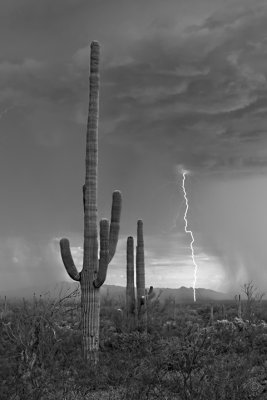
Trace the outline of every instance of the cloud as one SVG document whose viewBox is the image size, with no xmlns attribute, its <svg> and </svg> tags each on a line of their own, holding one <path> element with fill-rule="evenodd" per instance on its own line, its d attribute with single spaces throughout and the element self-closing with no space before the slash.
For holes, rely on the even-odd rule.
<svg viewBox="0 0 267 400">
<path fill-rule="evenodd" d="M 219 12 L 210 16 L 204 23 L 184 30 L 182 35 L 172 35 L 176 30 L 176 26 L 172 21 L 164 25 L 164 36 L 160 31 L 156 35 L 156 29 L 144 39 L 130 45 L 128 51 L 129 63 L 109 65 L 103 69 L 104 91 L 103 108 L 106 117 L 120 122 L 111 128 L 110 136 L 114 142 L 121 146 L 134 148 L 137 141 L 146 151 L 168 155 L 169 161 L 179 160 L 190 168 L 206 171 L 240 169 L 244 169 L 248 166 L 255 169 L 263 167 L 263 157 L 257 154 L 259 147 L 265 144 L 264 134 L 253 134 L 265 130 L 265 117 L 258 111 L 266 105 L 266 57 L 261 57 L 267 50 L 266 33 L 267 7 L 260 1 L 251 13 L 251 7 L 241 2 L 231 13 Z M 256 145 L 248 149 L 247 140 Z"/>
<path fill-rule="evenodd" d="M 248 2 L 240 1 L 230 8 L 230 13 L 227 6 L 210 15 L 206 20 L 187 27 L 162 13 L 162 17 L 157 17 L 146 28 L 141 36 L 127 33 L 127 46 L 117 46 L 113 52 L 106 44 L 101 60 L 101 127 L 104 135 L 108 132 L 111 140 L 125 146 L 132 146 L 138 134 L 138 142 L 147 149 L 152 139 L 155 151 L 165 149 L 165 155 L 172 149 L 171 158 L 173 162 L 176 156 L 184 158 L 180 161 L 205 170 L 210 164 L 214 168 L 213 160 L 202 163 L 203 152 L 194 150 L 193 157 L 186 158 L 183 154 L 188 152 L 187 145 L 183 144 L 184 134 L 176 132 L 185 132 L 193 148 L 197 135 L 195 125 L 201 122 L 208 125 L 220 124 L 230 133 L 224 137 L 224 148 L 227 137 L 236 135 L 230 123 L 238 115 L 252 114 L 258 107 L 266 102 L 266 40 L 266 7 L 262 1 L 256 1 L 253 7 Z M 74 51 L 72 57 L 60 62 L 51 58 L 41 62 L 38 58 L 28 57 L 15 62 L 7 60 L 0 63 L 0 99 L 25 106 L 24 115 L 31 110 L 50 126 L 41 125 L 45 132 L 37 134 L 41 137 L 36 139 L 39 144 L 57 145 L 58 139 L 53 142 L 54 132 L 63 131 L 68 132 L 64 123 L 60 129 L 61 118 L 63 114 L 68 116 L 66 123 L 84 124 L 86 120 L 88 88 L 84 83 L 88 77 L 89 45 Z M 24 14 L 31 22 L 41 17 L 56 20 L 59 16 L 61 8 L 60 3 L 50 9 L 46 4 L 36 8 L 30 0 L 24 3 Z M 73 12 L 78 13 L 85 8 L 85 1 L 74 2 L 69 0 L 64 6 L 64 17 L 66 21 Z M 9 15 L 18 17 L 18 2 L 14 1 L 11 5 L 5 4 L 4 8 Z M 212 140 L 217 153 L 221 147 L 221 138 L 214 133 Z M 209 144 L 211 135 L 202 132 L 202 142 Z M 260 123 L 264 117 L 258 114 L 255 124 Z M 228 152 L 232 153 L 232 144 L 229 140 Z M 36 130 L 35 125 L 32 129 L 26 120 L 29 130 Z M 52 103 L 54 112 L 50 112 Z M 220 170 L 220 162 L 216 165 Z"/>
<path fill-rule="evenodd" d="M 35 286 L 54 285 L 58 282 L 64 280 L 64 271 L 60 264 L 60 257 L 58 243 L 55 239 L 43 242 L 36 242 L 34 243 L 21 237 L 9 236 L 11 237 L 1 238 L 0 252 L 1 264 L 1 280 L 0 291 L 14 290 L 18 288 Z"/>
<path fill-rule="evenodd" d="M 122 225 L 122 234 L 117 253 L 108 271 L 108 282 L 119 283 L 125 282 L 125 257 L 126 235 L 130 227 L 135 227 L 137 218 L 144 218 L 146 233 L 147 282 L 159 287 L 158 280 L 170 277 L 175 284 L 190 284 L 190 255 L 186 238 L 176 233 L 183 232 L 183 200 L 175 167 L 179 163 L 194 172 L 189 183 L 192 214 L 198 202 L 205 205 L 202 218 L 190 220 L 196 233 L 197 253 L 201 263 L 200 282 L 212 282 L 217 285 L 221 265 L 225 265 L 229 282 L 235 264 L 234 276 L 236 281 L 250 276 L 249 264 L 256 262 L 262 266 L 265 254 L 259 255 L 265 247 L 261 236 L 245 234 L 239 236 L 233 233 L 247 228 L 238 212 L 235 226 L 235 214 L 223 203 L 230 193 L 235 193 L 237 211 L 239 206 L 234 188 L 226 185 L 223 192 L 206 193 L 199 199 L 197 195 L 200 187 L 209 188 L 209 180 L 223 182 L 230 176 L 237 179 L 266 172 L 267 162 L 266 112 L 267 108 L 266 84 L 267 26 L 267 14 L 265 1 L 232 1 L 215 13 L 211 13 L 216 1 L 194 2 L 194 8 L 206 9 L 200 16 L 192 16 L 192 2 L 184 2 L 183 7 L 188 7 L 190 16 L 182 14 L 178 17 L 147 19 L 145 13 L 139 13 L 145 6 L 140 3 L 138 10 L 140 19 L 146 20 L 143 26 L 138 18 L 116 23 L 116 6 L 109 6 L 113 18 L 107 13 L 103 16 L 102 1 L 94 10 L 96 16 L 101 15 L 101 25 L 97 17 L 88 25 L 85 1 L 67 1 L 64 8 L 59 1 L 50 8 L 44 2 L 40 7 L 28 0 L 19 5 L 17 0 L 4 2 L 4 12 L 0 15 L 2 33 L 7 22 L 16 28 L 9 36 L 9 46 L 3 49 L 0 65 L 0 111 L 13 106 L 14 110 L 1 119 L 1 127 L 4 131 L 1 159 L 8 159 L 9 170 L 6 194 L 6 216 L 13 206 L 13 221 L 6 217 L 5 226 L 11 231 L 24 233 L 29 220 L 34 221 L 32 232 L 40 229 L 50 231 L 58 226 L 73 230 L 82 223 L 80 218 L 81 202 L 73 199 L 81 188 L 84 165 L 80 158 L 82 142 L 80 132 L 85 128 L 88 104 L 88 79 L 89 47 L 84 44 L 85 39 L 103 31 L 102 37 L 99 141 L 100 145 L 100 211 L 109 216 L 110 199 L 106 196 L 113 188 L 120 187 L 124 194 Z M 9 284 L 12 271 L 26 271 L 20 275 L 24 285 L 33 275 L 34 265 L 38 265 L 37 279 L 54 278 L 53 272 L 45 273 L 47 263 L 58 265 L 57 270 L 66 276 L 54 242 L 48 240 L 42 245 L 12 235 L 12 245 L 3 240 L 1 251 L 5 266 L 5 282 Z M 77 264 L 81 265 L 81 239 L 72 243 Z M 157 2 L 160 15 L 171 13 L 168 9 Z M 20 193 L 22 211 L 16 208 L 17 189 Z M 229 233 L 223 217 L 225 212 L 233 230 Z M 252 211 L 246 203 L 241 206 L 244 216 Z M 16 54 L 10 45 L 15 31 Z M 248 217 L 249 222 L 255 233 L 254 221 Z M 47 217 L 39 223 L 40 212 Z M 180 204 L 181 210 L 176 222 L 177 208 Z M 71 20 L 75 29 L 68 31 Z M 12 149 L 12 163 L 7 152 Z M 213 209 L 213 201 L 217 201 L 218 207 Z M 260 193 L 263 186 L 254 187 Z M 264 204 L 260 203 L 259 210 L 264 210 Z M 122 25 L 126 34 L 121 37 Z M 246 196 L 246 188 L 239 191 Z M 127 19 L 133 10 L 129 7 Z M 82 28 L 80 20 L 87 21 Z M 62 189 L 67 199 L 62 198 Z M 75 182 L 75 190 L 70 181 Z"/>
<path fill-rule="evenodd" d="M 189 247 L 190 241 L 188 237 L 183 233 L 176 232 L 163 235 L 145 235 L 145 262 L 146 286 L 163 287 L 171 287 L 176 288 L 182 286 L 193 286 L 194 274 L 194 268 Z M 200 248 L 196 247 L 196 259 L 199 267 L 197 287 L 207 287 L 215 289 L 227 289 L 221 283 L 224 273 L 221 265 L 216 256 L 205 254 Z M 105 283 L 126 286 L 126 252 L 127 236 L 120 235 L 115 255 L 108 267 L 107 278 Z M 71 234 L 69 236 L 74 238 L 74 245 L 71 245 L 71 250 L 74 261 L 79 272 L 82 269 L 83 259 L 82 237 Z M 58 251 L 56 256 L 58 268 L 64 268 Z M 134 242 L 136 245 L 136 235 L 134 235 Z M 58 239 L 55 239 L 53 243 L 58 243 Z"/>
<path fill-rule="evenodd" d="M 178 232 L 174 234 L 163 235 L 145 235 L 145 274 L 146 286 L 163 287 L 171 287 L 176 288 L 182 286 L 193 286 L 194 274 L 194 267 L 192 262 L 190 249 L 189 246 L 190 242 L 187 236 Z M 197 287 L 207 287 L 215 289 L 227 289 L 221 283 L 223 279 L 224 275 L 223 269 L 217 257 L 208 255 L 198 248 L 196 248 L 196 259 L 199 266 Z M 107 284 L 119 284 L 126 286 L 126 249 L 127 237 L 122 237 L 119 240 L 115 256 L 108 268 Z M 134 237 L 134 243 L 136 243 L 136 237 Z"/>
<path fill-rule="evenodd" d="M 249 176 L 237 177 L 233 175 L 231 179 L 219 180 L 210 178 L 197 187 L 197 191 L 198 207 L 191 201 L 191 221 L 196 230 L 196 243 L 209 254 L 217 257 L 225 272 L 225 285 L 236 290 L 245 282 L 252 280 L 262 290 L 266 289 L 267 277 L 265 265 L 267 256 L 265 243 L 266 217 L 264 210 L 267 198 L 266 183 L 266 174 L 261 176 Z"/>
<path fill-rule="evenodd" d="M 1 76 L 6 75 L 6 76 L 11 75 L 12 75 L 19 72 L 22 74 L 31 74 L 36 73 L 42 68 L 44 64 L 41 62 L 34 59 L 29 58 L 25 58 L 21 63 L 17 63 L 8 61 L 2 61 L 0 64 L 0 72 Z"/>
<path fill-rule="evenodd" d="M 267 44 L 265 40 L 267 13 L 265 4 L 258 1 L 252 11 L 248 3 L 240 2 L 230 13 L 223 10 L 214 13 L 202 23 L 181 30 L 174 19 L 156 19 L 147 29 L 142 40 L 138 36 L 128 37 L 129 42 L 127 48 L 121 48 L 121 54 L 116 49 L 114 56 L 107 45 L 101 59 L 100 133 L 109 137 L 105 139 L 123 147 L 143 148 L 150 152 L 160 152 L 174 164 L 179 156 L 181 162 L 192 168 L 210 170 L 227 168 L 227 161 L 224 157 L 226 148 L 230 158 L 234 159 L 239 145 L 242 161 L 238 160 L 236 168 L 240 168 L 249 162 L 246 147 L 243 142 L 260 126 L 264 125 L 264 115 L 255 112 L 266 105 L 266 61 Z M 71 59 L 64 63 L 51 60 L 44 62 L 31 57 L 17 62 L 3 61 L 0 65 L 0 75 L 2 100 L 26 105 L 26 110 L 33 109 L 33 119 L 45 121 L 39 126 L 43 132 L 35 134 L 38 144 L 54 146 L 59 144 L 63 139 L 61 131 L 68 135 L 67 124 L 84 125 L 87 117 L 88 86 L 84 84 L 88 78 L 89 45 L 74 51 Z M 252 116 L 254 123 L 249 132 L 242 134 L 242 128 Z M 219 135 L 217 131 L 211 132 L 214 126 L 227 133 Z M 253 140 L 259 143 L 263 140 L 259 135 Z M 210 151 L 220 159 L 215 163 Z M 29 131 L 37 131 L 36 126 L 29 127 Z M 200 131 L 202 125 L 208 132 Z M 236 138 L 236 143 L 234 147 L 232 138 Z M 201 136 L 202 148 L 198 145 L 200 140 Z M 11 80 L 6 81 L 7 73 Z M 71 1 L 68 7 L 74 7 Z M 229 168 L 233 167 L 229 159 Z M 220 158 L 225 160 L 223 166 Z M 249 154 L 255 158 L 257 154 Z"/>
<path fill-rule="evenodd" d="M 0 252 L 2 267 L 1 271 L 2 277 L 0 290 L 6 291 L 10 289 L 45 286 L 55 287 L 57 283 L 64 281 L 71 281 L 64 268 L 59 251 L 59 238 L 55 237 L 45 241 L 34 242 L 18 237 L 10 237 L 1 241 Z M 176 233 L 167 235 L 168 237 L 145 235 L 145 244 L 146 286 L 163 287 L 179 287 L 184 285 L 193 286 L 193 266 L 189 246 L 189 242 L 184 234 Z M 223 271 L 215 256 L 209 256 L 196 247 L 196 257 L 199 267 L 197 287 L 223 288 L 220 283 L 223 276 Z M 121 236 L 118 242 L 116 253 L 108 268 L 106 284 L 113 284 L 126 286 L 126 248 L 127 236 Z M 82 237 L 76 234 L 70 234 L 72 255 L 78 270 L 82 269 L 83 254 Z"/>
<path fill-rule="evenodd" d="M 39 76 L 43 74 L 45 69 L 45 65 L 44 63 L 34 59 L 27 58 L 16 62 L 11 62 L 7 60 L 0 62 L 0 85 L 1 91 L 0 98 L 0 102 L 9 102 L 12 106 L 17 105 L 21 105 L 27 103 L 27 99 L 29 99 L 31 90 L 34 86 L 33 82 L 39 79 Z"/>
<path fill-rule="evenodd" d="M 16 22 L 17 27 L 21 29 L 23 24 L 27 23 L 28 26 L 23 26 L 24 30 L 32 28 L 37 29 L 44 29 L 44 22 L 47 28 L 48 20 L 52 26 L 54 22 L 58 22 L 60 17 L 71 17 L 76 11 L 81 9 L 86 2 L 83 0 L 60 0 L 55 3 L 51 0 L 40 1 L 38 6 L 34 0 L 24 0 L 23 3 L 18 0 L 3 0 L 1 6 L 1 22 L 5 25 L 7 17 L 10 23 Z"/>
<path fill-rule="evenodd" d="M 15 108 L 14 115 L 15 119 L 27 136 L 30 134 L 35 143 L 41 146 L 51 148 L 59 146 L 65 138 L 69 136 L 70 129 L 77 124 L 77 118 L 76 113 L 77 107 L 81 101 L 75 83 L 75 76 L 70 73 L 66 65 L 61 65 L 52 61 L 42 62 L 35 59 L 23 59 L 17 62 L 3 61 L 0 64 L 0 106 L 2 109 L 11 108 Z"/>
</svg>

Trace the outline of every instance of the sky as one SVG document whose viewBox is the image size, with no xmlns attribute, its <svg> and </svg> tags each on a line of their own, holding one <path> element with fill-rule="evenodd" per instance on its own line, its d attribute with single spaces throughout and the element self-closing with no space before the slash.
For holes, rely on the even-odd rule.
<svg viewBox="0 0 267 400">
<path fill-rule="evenodd" d="M 184 215 L 186 206 L 183 194 L 181 168 L 188 170 L 185 183 L 188 199 L 188 228 L 193 231 L 195 256 L 198 267 L 196 286 L 217 290 L 239 292 L 242 285 L 252 280 L 261 291 L 267 291 L 267 215 L 266 211 L 267 197 L 267 5 L 266 1 L 224 0 L 83 0 L 1 0 L 0 11 L 0 177 L 1 188 L 0 213 L 0 290 L 14 290 L 35 285 L 51 284 L 69 279 L 62 263 L 59 250 L 59 238 L 69 237 L 78 270 L 82 265 L 83 225 L 82 190 L 85 173 L 85 142 L 88 101 L 88 78 L 90 41 L 99 40 L 101 47 L 101 76 L 99 130 L 99 176 L 98 202 L 99 218 L 109 218 L 113 190 L 120 189 L 123 197 L 120 237 L 116 254 L 108 269 L 107 284 L 126 285 L 126 241 L 128 236 L 136 236 L 137 219 L 142 219 L 144 223 L 146 286 L 167 287 L 193 286 L 194 272 L 190 249 L 190 235 L 185 233 Z"/>
</svg>

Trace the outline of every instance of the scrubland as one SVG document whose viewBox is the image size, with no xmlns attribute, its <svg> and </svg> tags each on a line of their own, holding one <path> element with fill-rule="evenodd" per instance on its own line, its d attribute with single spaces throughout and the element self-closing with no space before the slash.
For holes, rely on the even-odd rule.
<svg viewBox="0 0 267 400">
<path fill-rule="evenodd" d="M 34 298 L 30 301 L 21 300 L 14 302 L 9 301 L 2 308 L 0 324 L 0 396 L 1 400 L 42 400 L 63 399 L 67 400 L 98 399 L 178 399 L 210 400 L 221 399 L 267 399 L 267 323 L 267 305 L 265 301 L 252 307 L 244 302 L 243 307 L 243 319 L 237 319 L 237 306 L 234 301 L 213 304 L 213 319 L 211 312 L 211 305 L 203 303 L 177 304 L 170 298 L 162 303 L 157 299 L 148 304 L 148 325 L 147 332 L 129 331 L 124 310 L 124 298 L 113 299 L 107 296 L 101 301 L 100 357 L 98 366 L 86 365 L 81 356 L 79 323 L 80 319 L 79 292 L 63 294 L 56 301 L 46 297 Z"/>
</svg>

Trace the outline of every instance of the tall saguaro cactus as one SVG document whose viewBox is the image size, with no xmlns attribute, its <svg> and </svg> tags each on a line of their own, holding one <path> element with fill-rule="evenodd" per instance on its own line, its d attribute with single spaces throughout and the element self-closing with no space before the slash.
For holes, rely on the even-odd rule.
<svg viewBox="0 0 267 400">
<path fill-rule="evenodd" d="M 70 249 L 70 245 L 68 239 L 61 239 L 60 244 L 62 260 L 69 275 L 73 280 L 80 282 L 81 288 L 81 309 L 82 351 L 84 358 L 95 364 L 98 362 L 99 338 L 99 328 L 100 296 L 99 289 L 105 281 L 107 272 L 108 265 L 115 253 L 118 239 L 121 208 L 121 194 L 118 190 L 113 193 L 112 209 L 111 214 L 111 223 L 105 219 L 100 220 L 100 251 L 98 260 L 98 240 L 97 217 L 97 178 L 98 156 L 98 127 L 99 105 L 99 61 L 100 47 L 98 42 L 94 41 L 91 43 L 90 74 L 89 84 L 90 88 L 86 143 L 85 182 L 83 189 L 84 221 L 84 243 L 83 268 L 79 273 L 73 261 Z"/>
</svg>

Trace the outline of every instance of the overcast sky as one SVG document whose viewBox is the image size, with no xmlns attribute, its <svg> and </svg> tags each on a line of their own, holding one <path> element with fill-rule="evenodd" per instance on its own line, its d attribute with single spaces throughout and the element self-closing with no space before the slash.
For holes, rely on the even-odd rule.
<svg viewBox="0 0 267 400">
<path fill-rule="evenodd" d="M 110 217 L 112 190 L 121 189 L 123 196 L 121 230 L 117 253 L 108 269 L 107 283 L 125 285 L 126 267 L 126 240 L 129 235 L 136 236 L 137 219 L 143 219 L 146 251 L 146 286 L 167 287 L 192 286 L 194 269 L 190 253 L 190 236 L 184 232 L 185 203 L 182 188 L 181 166 L 190 171 L 185 183 L 189 201 L 188 226 L 194 233 L 196 261 L 199 267 L 197 286 L 225 291 L 239 288 L 243 283 L 252 279 L 261 290 L 267 291 L 267 116 L 267 1 L 225 0 L 139 0 L 1 0 L 0 11 L 0 180 L 1 186 L 0 221 L 0 263 L 1 271 L 0 290 L 50 283 L 68 279 L 60 258 L 58 242 L 61 237 L 69 237 L 79 269 L 82 261 L 83 227 L 82 188 L 84 177 L 85 138 L 88 101 L 88 70 L 90 41 L 97 40 L 101 43 L 101 75 L 99 141 L 99 217 Z"/>
</svg>

